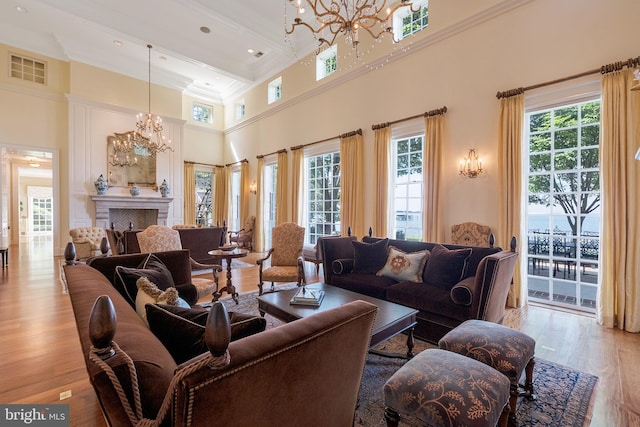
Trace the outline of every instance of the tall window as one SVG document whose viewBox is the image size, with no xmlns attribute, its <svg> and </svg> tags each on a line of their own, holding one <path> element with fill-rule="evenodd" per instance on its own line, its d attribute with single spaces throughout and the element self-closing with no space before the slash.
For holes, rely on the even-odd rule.
<svg viewBox="0 0 640 427">
<path fill-rule="evenodd" d="M 213 218 L 213 199 L 214 201 L 213 186 L 214 174 L 212 170 L 200 170 L 196 169 L 195 174 L 196 208 L 196 224 L 206 226 L 212 226 Z"/>
<path fill-rule="evenodd" d="M 51 234 L 53 231 L 53 210 L 52 187 L 42 187 L 30 186 L 27 188 L 27 192 L 29 203 L 29 232 L 33 234 Z"/>
<path fill-rule="evenodd" d="M 392 226 L 393 234 L 396 239 L 421 241 L 423 235 L 422 231 L 423 219 L 423 134 L 406 138 L 392 140 L 393 154 L 393 170 L 391 175 L 393 179 L 392 192 Z"/>
<path fill-rule="evenodd" d="M 528 202 L 526 212 L 527 228 L 528 294 L 531 299 L 551 304 L 567 306 L 588 311 L 595 311 L 599 271 L 600 225 L 599 139 L 600 127 L 600 99 L 532 112 L 526 115 L 528 155 L 527 198 Z"/>
<path fill-rule="evenodd" d="M 240 217 L 240 207 L 241 175 L 240 170 L 232 171 L 231 178 L 231 209 L 229 222 L 228 227 L 229 230 L 240 230 L 241 226 Z"/>
<path fill-rule="evenodd" d="M 428 26 L 428 1 L 413 1 L 413 9 L 421 8 L 416 12 L 412 12 L 408 7 L 399 9 L 394 15 L 393 21 L 394 23 L 394 35 L 396 40 L 401 40 L 424 29 Z"/>
<path fill-rule="evenodd" d="M 316 80 L 320 80 L 337 71 L 337 43 L 322 52 L 316 56 Z"/>
<path fill-rule="evenodd" d="M 264 197 L 263 212 L 265 236 L 265 247 L 270 248 L 271 246 L 271 229 L 276 226 L 276 200 L 277 178 L 277 163 L 265 165 L 264 170 Z"/>
<path fill-rule="evenodd" d="M 338 150 L 329 153 L 310 156 L 306 157 L 305 174 L 307 182 L 307 200 L 306 204 L 307 210 L 306 238 L 308 244 L 315 244 L 318 237 L 329 235 L 341 235 L 340 210 L 340 154 Z"/>
</svg>

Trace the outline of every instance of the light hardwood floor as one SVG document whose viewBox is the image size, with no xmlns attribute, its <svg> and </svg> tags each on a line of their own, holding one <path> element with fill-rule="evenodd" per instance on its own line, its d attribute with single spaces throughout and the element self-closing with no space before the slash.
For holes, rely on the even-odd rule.
<svg viewBox="0 0 640 427">
<path fill-rule="evenodd" d="M 69 403 L 72 426 L 105 426 L 94 392 L 88 381 L 68 296 L 63 293 L 59 275 L 60 258 L 53 258 L 50 239 L 42 238 L 9 248 L 9 266 L 0 273 L 0 403 L 17 403 L 42 404 Z M 640 335 L 599 327 L 592 317 L 535 306 L 509 313 L 509 324 L 531 335 L 536 341 L 536 356 L 594 374 L 600 377 L 591 426 L 640 426 L 640 370 L 637 363 L 640 358 Z M 255 291 L 258 277 L 257 267 L 234 269 L 233 278 L 240 292 Z M 308 264 L 306 270 L 309 282 L 316 281 L 315 266 Z M 71 398 L 60 401 L 60 394 L 71 391 Z M 242 261 L 251 262 L 258 258 L 258 254 L 252 254 Z"/>
</svg>

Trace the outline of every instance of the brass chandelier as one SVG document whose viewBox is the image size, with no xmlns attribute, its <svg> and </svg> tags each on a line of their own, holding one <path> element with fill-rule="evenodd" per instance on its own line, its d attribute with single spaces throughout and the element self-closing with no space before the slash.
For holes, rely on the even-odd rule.
<svg viewBox="0 0 640 427">
<path fill-rule="evenodd" d="M 114 166 L 136 166 L 138 163 L 138 156 L 146 156 L 155 157 L 158 152 L 173 151 L 173 149 L 170 145 L 170 139 L 166 143 L 163 133 L 162 119 L 158 116 L 153 117 L 151 113 L 151 53 L 152 45 L 148 44 L 148 111 L 146 114 L 140 113 L 136 115 L 136 131 L 128 132 L 124 134 L 115 134 L 119 137 L 113 141 L 113 154 L 109 160 L 109 163 Z"/>
<path fill-rule="evenodd" d="M 386 7 L 387 0 L 330 0 L 330 4 L 327 0 L 284 0 L 296 9 L 296 17 L 291 24 L 290 29 L 287 28 L 287 19 L 285 11 L 285 35 L 291 35 L 297 27 L 301 26 L 305 27 L 311 31 L 319 44 L 318 53 L 324 44 L 328 47 L 333 45 L 338 35 L 343 34 L 347 43 L 352 45 L 353 49 L 357 49 L 359 42 L 359 30 L 365 30 L 375 41 L 385 34 L 393 34 L 393 28 L 392 21 L 394 12 L 401 8 L 409 7 L 413 13 L 417 12 L 421 9 L 414 10 L 412 1 L 402 0 L 393 7 Z M 312 10 L 312 16 L 305 20 L 301 17 L 306 12 L 303 3 Z"/>
</svg>

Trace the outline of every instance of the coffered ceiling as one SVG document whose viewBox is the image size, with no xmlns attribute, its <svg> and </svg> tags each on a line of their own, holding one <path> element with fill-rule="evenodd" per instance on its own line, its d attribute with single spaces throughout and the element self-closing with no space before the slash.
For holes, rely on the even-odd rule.
<svg viewBox="0 0 640 427">
<path fill-rule="evenodd" d="M 0 42 L 58 59 L 76 61 L 144 80 L 148 79 L 147 44 L 152 44 L 151 79 L 153 83 L 177 89 L 194 96 L 219 102 L 244 91 L 253 85 L 263 81 L 313 50 L 315 45 L 311 35 L 300 32 L 288 42 L 284 37 L 284 0 L 3 0 L 0 3 Z M 202 31 L 201 27 L 209 28 L 209 32 Z"/>
</svg>

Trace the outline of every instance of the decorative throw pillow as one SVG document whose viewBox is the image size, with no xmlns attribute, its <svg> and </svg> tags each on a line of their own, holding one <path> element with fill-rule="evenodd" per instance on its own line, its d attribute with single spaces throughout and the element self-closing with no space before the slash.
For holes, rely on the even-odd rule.
<svg viewBox="0 0 640 427">
<path fill-rule="evenodd" d="M 388 238 L 372 243 L 367 243 L 354 240 L 352 243 L 354 247 L 354 256 L 353 273 L 374 274 L 384 266 L 387 259 L 387 254 Z"/>
<path fill-rule="evenodd" d="M 146 307 L 147 317 L 151 331 L 163 343 L 178 365 L 196 356 L 208 351 L 204 338 L 205 326 L 209 311 L 199 305 L 191 308 L 186 308 L 161 304 L 148 304 Z M 263 317 L 249 315 L 233 312 L 229 312 L 231 328 L 231 340 L 233 341 L 266 330 L 266 321 Z"/>
<path fill-rule="evenodd" d="M 472 252 L 472 248 L 467 248 L 450 250 L 441 245 L 437 244 L 431 251 L 431 255 L 424 272 L 424 278 L 427 283 L 445 288 L 449 290 L 457 283 L 464 278 L 468 264 L 468 260 Z"/>
<path fill-rule="evenodd" d="M 171 287 L 165 290 L 161 290 L 146 277 L 140 277 L 136 282 L 138 289 L 135 304 L 137 313 L 148 325 L 145 306 L 149 304 L 161 303 L 169 305 L 178 305 L 179 299 L 177 290 L 173 287 Z"/>
<path fill-rule="evenodd" d="M 389 277 L 401 281 L 422 282 L 422 274 L 425 264 L 429 259 L 430 254 L 428 250 L 407 253 L 393 246 L 389 246 L 387 259 L 383 268 L 376 273 L 379 276 Z"/>
<path fill-rule="evenodd" d="M 153 254 L 149 254 L 138 266 L 137 268 L 133 268 L 121 266 L 116 266 L 115 270 L 114 285 L 129 301 L 131 305 L 135 307 L 136 296 L 138 291 L 137 280 L 141 277 L 146 277 L 161 290 L 165 290 L 171 287 L 176 287 L 173 278 L 169 270 L 163 262 Z"/>
</svg>

